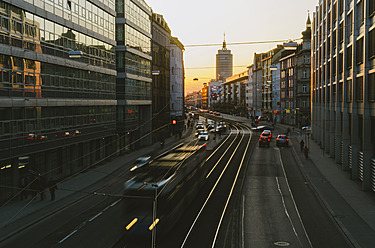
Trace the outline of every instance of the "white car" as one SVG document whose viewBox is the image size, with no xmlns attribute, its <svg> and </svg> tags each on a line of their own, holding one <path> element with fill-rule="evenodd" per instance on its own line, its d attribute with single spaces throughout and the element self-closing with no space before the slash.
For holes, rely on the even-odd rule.
<svg viewBox="0 0 375 248">
<path fill-rule="evenodd" d="M 209 138 L 208 132 L 206 131 L 203 132 L 198 135 L 198 140 L 203 140 L 207 141 Z"/>
<path fill-rule="evenodd" d="M 151 158 L 150 156 L 148 157 L 140 157 L 134 161 L 133 165 L 131 167 L 130 171 L 133 171 L 140 168 L 150 162 Z"/>
</svg>

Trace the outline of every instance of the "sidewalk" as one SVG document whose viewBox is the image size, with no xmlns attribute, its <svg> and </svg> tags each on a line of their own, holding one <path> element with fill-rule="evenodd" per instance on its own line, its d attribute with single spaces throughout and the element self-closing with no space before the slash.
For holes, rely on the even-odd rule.
<svg viewBox="0 0 375 248">
<path fill-rule="evenodd" d="M 9 202 L 0 208 L 0 243 L 15 234 L 45 218 L 54 214 L 67 205 L 79 200 L 83 197 L 95 192 L 105 181 L 105 177 L 113 177 L 114 173 L 130 162 L 133 161 L 139 157 L 147 155 L 157 151 L 165 150 L 179 143 L 184 139 L 194 136 L 193 130 L 189 128 L 183 132 L 182 139 L 179 139 L 173 136 L 165 140 L 165 144 L 162 149 L 159 142 L 152 145 L 115 157 L 111 160 L 100 166 L 91 168 L 86 171 L 76 175 L 68 180 L 58 183 L 54 201 L 50 201 L 50 194 L 48 190 L 45 191 L 43 201 L 41 201 L 39 196 L 33 201 L 30 195 L 27 200 L 14 200 Z"/>
</svg>

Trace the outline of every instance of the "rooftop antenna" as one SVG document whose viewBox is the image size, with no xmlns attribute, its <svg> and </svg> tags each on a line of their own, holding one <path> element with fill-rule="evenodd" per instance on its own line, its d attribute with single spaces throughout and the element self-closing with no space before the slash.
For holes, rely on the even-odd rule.
<svg viewBox="0 0 375 248">
<path fill-rule="evenodd" d="M 223 50 L 224 50 L 228 49 L 226 47 L 225 35 L 225 31 L 224 33 L 224 37 L 223 46 Z"/>
</svg>

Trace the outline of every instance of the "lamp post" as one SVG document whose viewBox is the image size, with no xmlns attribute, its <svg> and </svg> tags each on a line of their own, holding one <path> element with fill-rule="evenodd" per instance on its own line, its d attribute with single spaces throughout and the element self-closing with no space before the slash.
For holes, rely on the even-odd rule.
<svg viewBox="0 0 375 248">
<path fill-rule="evenodd" d="M 158 224 L 159 220 L 160 219 L 156 218 L 157 216 L 157 199 L 158 195 L 157 194 L 158 184 L 152 184 L 153 187 L 155 187 L 155 195 L 153 203 L 153 212 L 152 210 L 153 217 L 152 219 L 153 221 L 150 227 L 149 228 L 152 232 L 152 240 L 151 247 L 154 248 L 156 247 L 156 225 Z"/>
</svg>

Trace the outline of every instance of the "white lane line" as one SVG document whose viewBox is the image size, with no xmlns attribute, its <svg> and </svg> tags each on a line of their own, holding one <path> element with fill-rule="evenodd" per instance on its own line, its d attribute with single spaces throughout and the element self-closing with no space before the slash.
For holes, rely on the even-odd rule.
<svg viewBox="0 0 375 248">
<path fill-rule="evenodd" d="M 247 146 L 245 150 L 246 151 L 243 155 L 240 165 L 238 168 L 235 179 L 232 185 L 229 196 L 228 197 L 223 211 L 218 225 L 216 231 L 212 246 L 211 246 L 212 248 L 216 246 L 215 245 L 219 231 L 227 209 L 229 202 L 234 190 L 234 188 L 238 179 L 241 169 L 244 163 L 244 160 L 249 149 L 251 138 L 249 138 Z M 242 138 L 244 137 L 243 135 Z M 242 142 L 242 139 L 241 140 Z"/>
<path fill-rule="evenodd" d="M 210 159 L 220 148 L 220 147 L 224 145 L 224 144 L 230 137 L 233 132 L 232 128 L 230 133 L 224 141 L 225 142 L 222 142 L 218 148 L 206 159 L 206 161 Z"/>
<path fill-rule="evenodd" d="M 210 176 L 216 168 L 217 166 L 221 161 L 226 154 L 233 144 L 235 142 L 236 138 L 234 138 L 230 145 L 228 147 L 216 163 L 208 174 L 207 173 L 206 179 L 210 177 Z M 237 138 L 238 134 L 238 132 L 236 136 Z M 236 128 L 238 131 L 237 127 Z"/>
<path fill-rule="evenodd" d="M 90 222 L 102 214 L 104 212 L 101 212 L 99 213 L 90 219 L 89 222 Z"/>
<path fill-rule="evenodd" d="M 78 231 L 76 230 L 74 230 L 74 231 L 58 242 L 61 243 L 63 242 L 75 233 Z"/>
<path fill-rule="evenodd" d="M 112 207 L 116 205 L 117 203 L 121 201 L 121 199 L 119 199 L 119 200 L 110 205 Z"/>
<path fill-rule="evenodd" d="M 279 149 L 278 152 L 281 165 L 283 172 L 284 177 L 288 188 L 289 193 L 293 202 L 294 207 L 299 219 L 306 237 L 310 245 L 310 247 L 314 247 L 313 246 L 305 228 L 304 224 L 301 217 L 297 206 L 292 192 L 288 181 L 283 162 L 281 158 L 281 153 Z M 288 217 L 290 220 L 291 224 L 293 227 L 294 230 L 294 226 L 291 220 L 288 215 Z M 283 198 L 281 190 L 279 191 L 284 201 L 284 196 Z M 296 234 L 299 241 L 301 241 L 300 240 L 297 234 Z M 277 181 L 278 183 L 278 180 Z"/>
</svg>

